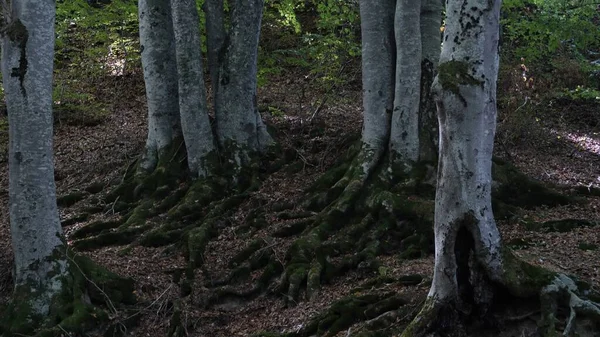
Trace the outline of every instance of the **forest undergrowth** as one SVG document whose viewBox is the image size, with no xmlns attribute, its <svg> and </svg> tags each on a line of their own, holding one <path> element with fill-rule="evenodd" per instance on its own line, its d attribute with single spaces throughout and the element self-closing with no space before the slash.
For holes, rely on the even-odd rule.
<svg viewBox="0 0 600 337">
<path fill-rule="evenodd" d="M 195 187 L 182 175 L 178 175 L 166 191 L 157 186 L 145 197 L 129 200 L 114 191 L 126 181 L 143 146 L 145 118 L 144 93 L 139 74 L 115 84 L 124 86 L 113 99 L 112 112 L 101 124 L 89 126 L 57 124 L 55 140 L 57 182 L 62 220 L 70 246 L 111 270 L 135 280 L 138 303 L 119 312 L 111 320 L 129 322 L 121 328 L 137 336 L 274 336 L 283 332 L 295 336 L 344 336 L 376 331 L 383 337 L 400 330 L 418 311 L 429 287 L 433 268 L 432 245 L 433 189 L 425 184 L 419 186 L 398 184 L 391 189 L 401 194 L 401 199 L 379 197 L 368 203 L 374 191 L 361 189 L 352 200 L 364 206 L 339 212 L 323 203 L 315 206 L 315 195 L 327 196 L 335 182 L 347 171 L 361 127 L 361 99 L 359 87 L 343 87 L 323 105 L 318 102 L 331 93 L 307 86 L 300 75 L 283 73 L 259 89 L 259 109 L 280 145 L 279 161 L 274 158 L 260 162 L 257 176 L 249 188 L 203 202 L 190 192 Z M 504 241 L 529 262 L 582 278 L 597 290 L 600 282 L 598 250 L 600 246 L 600 139 L 598 125 L 554 123 L 548 123 L 531 126 L 546 135 L 543 141 L 513 140 L 497 145 L 496 176 L 520 180 L 497 192 L 495 204 L 498 222 Z M 2 213 L 1 254 L 0 296 L 6 300 L 12 288 L 10 272 L 12 257 L 10 252 L 7 213 Z M 174 214 L 183 200 L 186 205 L 203 204 Z M 578 113 L 567 105 L 560 116 Z M 6 161 L 0 178 L 7 187 Z M 551 187 L 529 183 L 531 178 L 539 179 Z M 522 319 L 530 323 L 535 320 L 535 313 Z M 513 166 L 529 177 L 514 175 Z M 391 202 L 391 212 L 379 206 Z M 222 192 L 222 186 L 216 185 L 213 190 Z M 157 233 L 157 227 L 170 230 Z M 7 193 L 1 194 L 5 205 Z"/>
</svg>

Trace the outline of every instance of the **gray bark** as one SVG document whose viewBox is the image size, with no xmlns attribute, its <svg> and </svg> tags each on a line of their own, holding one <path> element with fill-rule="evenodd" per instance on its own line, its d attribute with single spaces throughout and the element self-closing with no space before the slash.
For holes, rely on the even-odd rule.
<svg viewBox="0 0 600 337">
<path fill-rule="evenodd" d="M 52 81 L 53 71 L 55 4 L 53 0 L 21 0 L 11 2 L 8 11 L 3 13 L 6 31 L 2 39 L 2 72 L 9 119 L 9 206 L 12 242 L 15 261 L 15 286 L 21 298 L 31 299 L 31 314 L 44 316 L 48 314 L 52 299 L 61 291 L 68 266 L 56 202 L 53 155 Z"/>
<path fill-rule="evenodd" d="M 257 79 L 257 56 L 263 5 L 263 0 L 253 0 L 243 1 L 239 0 L 235 5 L 232 20 L 231 29 L 225 43 L 219 70 L 219 78 L 215 103 L 215 111 L 218 141 L 223 150 L 231 155 L 235 166 L 241 167 L 247 163 L 253 153 L 263 152 L 272 143 L 272 139 L 268 133 L 257 109 L 256 93 Z"/>
<path fill-rule="evenodd" d="M 476 264 L 482 267 L 487 277 L 494 281 L 499 281 L 501 272 L 500 237 L 493 217 L 491 203 L 491 173 L 493 142 L 496 124 L 496 103 L 495 96 L 497 73 L 498 24 L 500 1 L 465 0 L 448 2 L 444 43 L 440 59 L 439 73 L 434 83 L 440 128 L 440 153 L 435 210 L 435 263 L 434 276 L 429 298 L 438 303 L 460 302 L 460 288 L 470 281 L 463 273 L 475 273 L 474 269 L 465 271 L 469 266 L 468 256 L 460 256 L 459 252 L 472 247 Z M 485 301 L 485 298 L 475 298 L 474 301 Z M 469 235 L 459 235 L 461 231 Z M 463 24 L 465 20 L 471 24 Z"/>
<path fill-rule="evenodd" d="M 374 154 L 379 158 L 388 146 L 390 134 L 390 121 L 393 107 L 394 93 L 395 43 L 393 34 L 395 5 L 395 0 L 390 0 L 373 2 L 366 0 L 361 0 L 360 5 L 362 48 L 362 72 L 364 120 L 362 134 L 363 149 Z M 365 170 L 370 169 L 365 166 Z"/>
<path fill-rule="evenodd" d="M 226 32 L 224 22 L 224 5 L 223 0 L 205 0 L 203 7 L 205 13 L 206 23 L 207 46 L 208 66 L 211 80 L 211 84 L 213 91 L 213 98 L 215 98 L 219 76 L 219 58 L 221 54 L 223 46 L 226 36 Z"/>
<path fill-rule="evenodd" d="M 171 0 L 174 34 L 175 38 L 177 65 L 179 84 L 179 109 L 183 134 L 186 146 L 189 169 L 192 175 L 202 178 L 208 176 L 210 170 L 207 156 L 214 156 L 215 147 L 213 135 L 208 115 L 202 63 L 199 21 L 195 0 Z"/>
<path fill-rule="evenodd" d="M 390 145 L 390 160 L 395 168 L 397 163 L 401 163 L 403 171 L 409 171 L 419 159 L 419 117 L 421 70 L 421 38 L 420 25 L 421 1 L 409 0 L 396 0 L 395 22 L 396 60 L 394 105 L 391 124 Z"/>
<path fill-rule="evenodd" d="M 442 0 L 422 0 L 421 9 L 420 21 L 422 48 L 421 61 L 420 105 L 419 118 L 419 161 L 437 162 L 438 137 L 439 135 L 436 108 L 431 88 L 436 72 L 441 49 L 441 34 L 440 29 L 442 22 L 442 18 L 443 4 Z"/>
<path fill-rule="evenodd" d="M 178 101 L 178 84 L 175 49 L 173 28 L 169 1 L 157 0 L 139 0 L 139 23 L 142 64 L 143 68 L 148 109 L 148 134 L 145 151 L 139 167 L 148 173 L 155 169 L 164 150 L 173 145 L 173 140 L 181 136 Z"/>
</svg>

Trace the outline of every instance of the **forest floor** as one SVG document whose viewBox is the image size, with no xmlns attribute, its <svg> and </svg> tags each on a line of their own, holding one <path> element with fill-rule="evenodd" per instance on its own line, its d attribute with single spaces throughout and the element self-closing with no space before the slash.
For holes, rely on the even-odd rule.
<svg viewBox="0 0 600 337">
<path fill-rule="evenodd" d="M 204 256 L 204 271 L 196 273 L 196 284 L 191 295 L 182 302 L 182 320 L 190 336 L 248 336 L 261 331 L 283 332 L 296 330 L 308 323 L 310 319 L 344 296 L 355 293 L 357 287 L 381 275 L 357 268 L 323 286 L 314 301 L 301 300 L 294 306 L 285 307 L 281 296 L 263 295 L 245 301 L 225 300 L 210 306 L 202 305 L 209 290 L 202 285 L 223 277 L 230 271 L 229 260 L 255 239 L 264 240 L 266 248 L 282 261 L 292 238 L 273 238 L 270 234 L 290 222 L 279 217 L 274 204 L 300 205 L 306 196 L 304 191 L 315 179 L 328 170 L 360 133 L 362 122 L 361 83 L 357 80 L 345 87 L 336 89 L 336 95 L 323 104 L 314 119 L 308 121 L 328 93 L 316 88 L 301 75 L 284 72 L 259 90 L 259 107 L 268 124 L 277 129 L 276 137 L 286 151 L 295 153 L 295 160 L 264 179 L 259 190 L 255 192 L 226 220 L 227 224 L 210 243 Z M 72 194 L 98 184 L 106 188 L 98 195 L 86 194 L 84 200 L 60 208 L 61 220 L 73 219 L 84 207 L 101 202 L 101 195 L 120 183 L 125 168 L 143 149 L 146 133 L 145 99 L 141 75 L 116 78 L 105 94 L 111 112 L 100 124 L 88 126 L 57 121 L 55 128 L 56 179 L 59 196 Z M 567 188 L 581 186 L 600 188 L 600 123 L 590 125 L 581 118 L 582 107 L 564 105 L 564 113 L 545 115 L 546 122 L 524 128 L 529 131 L 512 137 L 511 141 L 497 145 L 497 156 L 510 161 L 530 177 Z M 583 219 L 600 224 L 600 196 L 585 196 L 580 202 L 565 206 L 524 209 L 509 219 L 497 220 L 505 243 L 511 243 L 520 256 L 535 264 L 577 276 L 600 288 L 600 225 L 578 228 L 566 232 L 533 230 L 528 224 L 550 220 Z M 115 272 L 134 279 L 139 303 L 134 309 L 141 317 L 138 325 L 129 332 L 132 336 L 165 336 L 173 310 L 173 304 L 180 296 L 179 285 L 173 281 L 173 271 L 187 267 L 182 254 L 170 254 L 163 248 L 135 247 L 123 255 L 123 247 L 111 246 L 83 253 Z M 433 267 L 433 256 L 404 261 L 395 256 L 380 256 L 380 273 L 395 277 L 418 274 L 425 279 L 416 286 L 401 286 L 396 284 L 385 290 L 406 294 L 415 310 L 419 309 L 421 300 L 428 290 Z M 12 265 L 8 213 L 7 153 L 0 153 L 0 301 L 7 301 L 12 290 L 11 271 Z M 249 235 L 238 230 L 250 212 L 258 208 L 264 211 L 268 226 Z M 65 227 L 67 237 L 76 229 L 96 220 L 106 220 L 116 216 L 109 206 L 106 211 Z M 595 105 L 593 114 L 600 120 L 600 106 Z M 235 287 L 242 288 L 249 285 L 242 282 Z M 346 328 L 339 336 L 349 335 Z M 150 220 L 160 222 L 160 217 Z"/>
</svg>

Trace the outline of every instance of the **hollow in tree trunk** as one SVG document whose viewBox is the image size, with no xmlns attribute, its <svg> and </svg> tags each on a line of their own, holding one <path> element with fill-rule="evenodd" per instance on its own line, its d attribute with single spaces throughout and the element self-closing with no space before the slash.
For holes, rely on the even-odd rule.
<svg viewBox="0 0 600 337">
<path fill-rule="evenodd" d="M 596 322 L 600 321 L 600 309 L 598 305 L 583 299 L 575 282 L 569 277 L 529 265 L 514 256 L 512 252 L 502 247 L 500 236 L 493 216 L 491 202 L 492 176 L 492 155 L 496 121 L 496 85 L 498 66 L 499 15 L 501 1 L 467 1 L 448 1 L 445 33 L 438 74 L 432 87 L 435 93 L 440 129 L 439 161 L 435 205 L 435 265 L 432 285 L 422 310 L 405 330 L 402 336 L 455 336 L 478 335 L 477 328 L 490 321 L 492 311 L 498 309 L 497 303 L 506 303 L 505 297 L 518 297 L 541 302 L 540 332 L 542 336 L 555 336 L 556 309 L 558 305 L 569 305 L 571 312 L 564 335 L 572 334 L 575 318 L 579 314 L 590 315 Z"/>
</svg>

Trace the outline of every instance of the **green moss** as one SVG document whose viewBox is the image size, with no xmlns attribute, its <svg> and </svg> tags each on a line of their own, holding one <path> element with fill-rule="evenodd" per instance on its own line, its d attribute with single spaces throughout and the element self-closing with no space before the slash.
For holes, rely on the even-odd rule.
<svg viewBox="0 0 600 337">
<path fill-rule="evenodd" d="M 100 182 L 96 182 L 87 186 L 84 190 L 89 193 L 92 194 L 96 194 L 100 192 L 104 189 L 105 185 L 104 183 Z"/>
<path fill-rule="evenodd" d="M 138 238 L 140 234 L 146 231 L 150 227 L 146 226 L 138 226 L 140 227 L 129 228 L 110 232 L 102 233 L 96 236 L 75 241 L 71 245 L 74 249 L 82 251 L 95 249 L 108 246 L 115 246 L 128 244 L 134 242 Z"/>
<path fill-rule="evenodd" d="M 213 234 L 213 221 L 210 220 L 203 222 L 200 226 L 190 230 L 187 236 L 187 248 L 188 260 L 191 268 L 198 267 L 202 265 L 204 252 Z"/>
<path fill-rule="evenodd" d="M 412 286 L 420 284 L 423 280 L 425 278 L 421 275 L 417 274 L 411 274 L 413 275 L 408 275 L 402 276 L 398 278 L 397 282 L 405 286 Z"/>
<path fill-rule="evenodd" d="M 71 193 L 61 196 L 57 198 L 57 205 L 60 207 L 69 207 L 82 200 L 87 196 L 87 193 L 82 191 L 77 191 L 72 193 Z"/>
<path fill-rule="evenodd" d="M 562 219 L 560 220 L 552 220 L 540 223 L 536 222 L 525 222 L 524 227 L 528 230 L 532 231 L 551 232 L 556 232 L 563 233 L 572 231 L 573 229 L 580 228 L 593 227 L 599 224 L 596 222 L 590 221 L 583 219 Z"/>
<path fill-rule="evenodd" d="M 578 247 L 580 250 L 589 251 L 594 251 L 599 249 L 597 248 L 599 248 L 597 244 L 582 242 L 581 241 L 578 245 Z"/>
<path fill-rule="evenodd" d="M 556 192 L 544 186 L 543 184 L 528 177 L 522 173 L 513 166 L 509 164 L 501 164 L 494 159 L 492 167 L 492 174 L 495 186 L 492 191 L 492 197 L 506 204 L 526 208 L 533 208 L 544 205 L 551 206 L 565 205 L 574 201 L 567 196 Z"/>
<path fill-rule="evenodd" d="M 159 247 L 167 245 L 173 243 L 178 242 L 184 235 L 184 229 L 176 229 L 170 230 L 166 228 L 161 227 L 150 231 L 143 234 L 139 240 L 138 243 L 143 246 L 150 247 Z"/>
<path fill-rule="evenodd" d="M 408 303 L 405 299 L 394 293 L 373 293 L 371 294 L 365 294 L 351 295 L 334 302 L 327 310 L 310 321 L 297 335 L 308 336 L 314 335 L 323 336 L 334 336 L 341 331 L 345 330 L 355 323 L 375 318 L 388 311 L 394 310 Z"/>
<path fill-rule="evenodd" d="M 92 222 L 78 229 L 72 233 L 69 237 L 72 239 L 80 239 L 88 236 L 100 234 L 104 231 L 119 227 L 123 223 L 120 221 L 116 221 L 98 221 Z"/>
<path fill-rule="evenodd" d="M 130 214 L 126 216 L 126 220 L 121 227 L 126 228 L 144 225 L 148 219 L 154 214 L 153 209 L 154 204 L 151 200 L 147 200 L 142 202 L 137 206 L 134 209 Z"/>
<path fill-rule="evenodd" d="M 298 221 L 293 223 L 284 225 L 272 233 L 272 237 L 290 237 L 302 233 L 308 226 L 314 222 L 311 218 L 306 220 Z"/>
<path fill-rule="evenodd" d="M 101 328 L 102 324 L 108 322 L 109 316 L 103 307 L 112 310 L 122 303 L 127 304 L 135 303 L 133 280 L 122 278 L 97 265 L 85 257 L 76 256 L 69 258 L 66 273 L 59 271 L 62 290 L 49 300 L 49 314 L 45 317 L 36 317 L 32 313 L 32 302 L 41 300 L 37 297 L 43 293 L 38 284 L 25 284 L 20 286 L 14 294 L 13 300 L 2 323 L 3 336 L 21 336 L 25 335 L 46 336 L 60 336 L 66 333 L 76 335 L 84 335 L 86 331 Z M 64 259 L 64 252 L 57 251 L 54 258 Z M 48 301 L 46 297 L 41 301 Z"/>
<path fill-rule="evenodd" d="M 73 225 L 77 223 L 83 222 L 88 220 L 90 216 L 90 214 L 86 212 L 79 214 L 63 220 L 61 222 L 61 226 L 64 227 Z"/>
<path fill-rule="evenodd" d="M 526 249 L 534 245 L 531 239 L 517 238 L 516 238 L 506 242 L 506 245 L 514 249 Z"/>
<path fill-rule="evenodd" d="M 261 239 L 256 239 L 252 241 L 246 247 L 232 257 L 232 258 L 229 262 L 229 268 L 235 267 L 242 263 L 242 262 L 246 260 L 254 253 L 265 246 L 265 241 Z"/>
<path fill-rule="evenodd" d="M 502 283 L 512 295 L 524 298 L 538 295 L 541 289 L 551 283 L 556 276 L 556 273 L 541 267 L 530 264 L 517 257 L 509 248 L 504 247 L 502 250 Z"/>
<path fill-rule="evenodd" d="M 438 79 L 443 89 L 451 92 L 460 98 L 463 103 L 466 103 L 460 92 L 460 86 L 479 86 L 483 87 L 485 81 L 475 78 L 470 72 L 471 65 L 467 62 L 463 61 L 451 60 L 439 64 L 438 69 Z"/>
<path fill-rule="evenodd" d="M 405 329 L 401 335 L 401 337 L 412 337 L 425 336 L 430 329 L 432 324 L 436 324 L 436 322 L 440 309 L 438 305 L 436 305 L 435 300 L 431 297 L 427 297 L 420 311 L 407 327 Z"/>
</svg>

